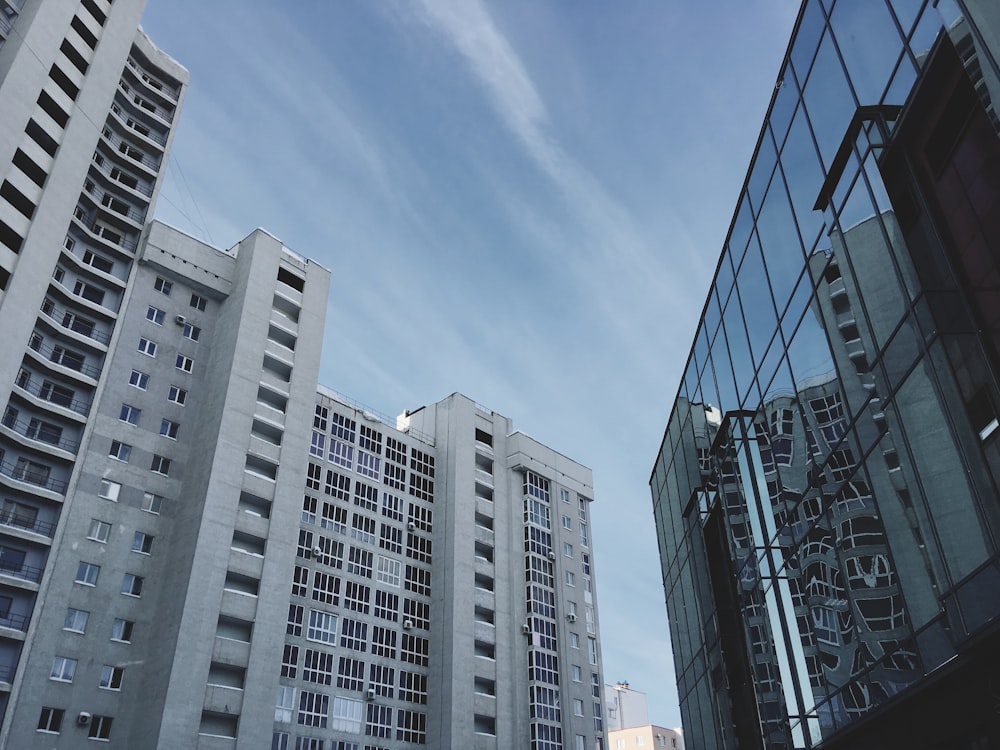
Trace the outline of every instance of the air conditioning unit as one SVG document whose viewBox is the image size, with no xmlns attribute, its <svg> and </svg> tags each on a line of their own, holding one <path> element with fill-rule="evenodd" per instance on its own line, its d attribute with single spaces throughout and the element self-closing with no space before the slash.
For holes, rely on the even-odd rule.
<svg viewBox="0 0 1000 750">
<path fill-rule="evenodd" d="M 77 725 L 82 726 L 88 726 L 92 717 L 92 715 L 88 712 L 80 712 L 77 717 L 76 720 Z"/>
<path fill-rule="evenodd" d="M 416 525 L 414 521 L 409 521 L 407 525 L 408 530 L 412 531 L 416 529 Z"/>
<path fill-rule="evenodd" d="M 175 323 L 179 325 L 183 325 L 186 324 L 186 317 L 182 315 L 176 315 L 175 318 Z"/>
<path fill-rule="evenodd" d="M 555 560 L 556 558 L 556 554 L 552 551 L 551 550 L 548 554 L 548 558 L 551 560 Z"/>
<path fill-rule="evenodd" d="M 323 553 L 323 549 L 319 546 L 315 546 L 312 550 L 312 553 L 314 557 L 318 557 L 319 556 Z"/>
<path fill-rule="evenodd" d="M 413 627 L 413 623 L 411 620 L 407 619 L 403 621 L 403 627 L 406 631 L 407 630 L 411 629 Z"/>
<path fill-rule="evenodd" d="M 374 688 L 368 688 L 366 694 L 366 700 L 370 701 L 374 701 L 376 696 L 376 692 Z"/>
<path fill-rule="evenodd" d="M 522 631 L 525 635 L 531 634 L 532 630 L 531 625 L 527 622 L 522 625 Z"/>
<path fill-rule="evenodd" d="M 571 623 L 575 623 L 577 619 L 577 615 L 573 613 L 569 613 L 568 615 L 567 613 L 567 620 Z"/>
</svg>

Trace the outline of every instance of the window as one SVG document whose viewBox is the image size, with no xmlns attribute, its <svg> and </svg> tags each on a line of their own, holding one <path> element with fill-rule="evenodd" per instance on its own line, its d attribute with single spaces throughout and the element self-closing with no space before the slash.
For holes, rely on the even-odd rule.
<svg viewBox="0 0 1000 750">
<path fill-rule="evenodd" d="M 117 691 L 121 689 L 121 685 L 124 673 L 124 667 L 109 665 L 103 665 L 99 684 L 99 688 Z"/>
<path fill-rule="evenodd" d="M 56 656 L 53 661 L 50 676 L 51 680 L 63 682 L 72 682 L 74 677 L 78 660 L 60 656 Z"/>
<path fill-rule="evenodd" d="M 154 284 L 154 289 L 163 294 L 169 296 L 172 289 L 172 282 L 166 280 L 161 277 L 156 277 Z"/>
<path fill-rule="evenodd" d="M 160 514 L 163 498 L 160 496 L 152 493 L 146 492 L 143 497 L 142 510 L 155 514 Z"/>
<path fill-rule="evenodd" d="M 596 639 L 591 637 L 592 638 L 588 638 L 588 653 L 589 663 L 592 665 L 596 665 L 598 660 L 597 646 Z"/>
<path fill-rule="evenodd" d="M 580 647 L 579 633 L 571 632 L 570 635 L 570 644 L 572 648 L 577 649 Z"/>
<path fill-rule="evenodd" d="M 584 704 L 582 699 L 573 699 L 573 715 L 580 717 L 584 716 Z"/>
<path fill-rule="evenodd" d="M 151 357 L 156 357 L 157 343 L 143 337 L 139 338 L 138 350 L 139 352 Z"/>
<path fill-rule="evenodd" d="M 563 528 L 568 530 L 572 530 L 572 521 L 570 517 L 562 514 L 561 519 L 561 523 Z"/>
<path fill-rule="evenodd" d="M 293 679 L 297 677 L 297 665 L 299 653 L 299 646 L 287 644 L 284 647 L 281 665 L 281 676 Z"/>
<path fill-rule="evenodd" d="M 373 553 L 358 547 L 352 546 L 350 550 L 347 568 L 347 573 L 356 575 L 368 578 L 372 578 Z"/>
<path fill-rule="evenodd" d="M 111 524 L 97 519 L 92 519 L 88 533 L 88 539 L 102 543 L 107 543 L 111 529 Z"/>
<path fill-rule="evenodd" d="M 400 586 L 401 561 L 379 555 L 378 560 L 377 581 L 391 586 L 398 587 Z"/>
<path fill-rule="evenodd" d="M 365 734 L 368 736 L 389 739 L 392 735 L 392 712 L 393 710 L 391 706 L 380 706 L 370 702 L 367 707 L 367 714 L 365 728 Z M 366 749 L 371 746 L 366 746 Z"/>
<path fill-rule="evenodd" d="M 90 722 L 90 728 L 87 736 L 92 739 L 109 740 L 113 718 L 108 716 L 96 715 L 92 715 Z"/>
<path fill-rule="evenodd" d="M 399 677 L 399 699 L 422 704 L 427 704 L 427 675 L 400 670 Z"/>
<path fill-rule="evenodd" d="M 120 411 L 119 420 L 132 425 L 137 425 L 141 414 L 141 410 L 128 404 L 122 403 Z"/>
<path fill-rule="evenodd" d="M 397 631 L 374 624 L 372 632 L 372 655 L 377 656 L 383 656 L 392 659 L 396 659 Z M 390 675 L 389 682 L 391 685 L 392 680 Z"/>
<path fill-rule="evenodd" d="M 286 624 L 286 634 L 290 636 L 301 636 L 302 632 L 302 626 L 304 611 L 303 606 L 293 604 L 289 606 L 287 623 Z"/>
<path fill-rule="evenodd" d="M 342 626 L 340 644 L 343 647 L 362 652 L 365 652 L 367 648 L 367 630 L 369 624 L 351 619 L 344 617 Z"/>
<path fill-rule="evenodd" d="M 130 445 L 117 441 L 112 441 L 111 448 L 109 452 L 109 457 L 124 462 L 128 462 L 132 448 Z"/>
<path fill-rule="evenodd" d="M 164 311 L 152 306 L 148 306 L 146 314 L 146 319 L 151 322 L 157 325 L 162 326 L 165 316 Z"/>
<path fill-rule="evenodd" d="M 314 683 L 328 686 L 332 684 L 334 669 L 335 658 L 333 654 L 313 649 L 306 649 L 303 664 L 303 680 Z"/>
<path fill-rule="evenodd" d="M 129 380 L 130 385 L 141 390 L 146 390 L 149 379 L 149 375 L 143 372 L 136 370 L 132 370 Z"/>
<path fill-rule="evenodd" d="M 292 721 L 295 703 L 295 687 L 280 686 L 277 693 L 275 714 L 274 718 L 275 722 L 288 723 Z"/>
<path fill-rule="evenodd" d="M 376 695 L 390 698 L 394 697 L 395 668 L 374 663 L 370 665 L 369 674 L 369 687 L 373 689 Z"/>
<path fill-rule="evenodd" d="M 560 488 L 559 493 L 560 491 L 560 498 L 562 502 L 568 503 L 570 500 L 570 492 L 564 488 Z"/>
<path fill-rule="evenodd" d="M 132 551 L 144 554 L 150 554 L 152 544 L 154 537 L 145 533 L 140 531 L 135 531 L 132 546 Z"/>
<path fill-rule="evenodd" d="M 122 484 L 105 479 L 101 479 L 98 494 L 100 498 L 109 500 L 115 502 L 117 502 Z"/>
<path fill-rule="evenodd" d="M 581 545 L 585 547 L 589 546 L 589 534 L 588 525 L 582 522 L 579 524 L 580 528 L 580 537 Z"/>
<path fill-rule="evenodd" d="M 363 730 L 364 703 L 362 701 L 341 697 L 334 697 L 332 730 L 359 733 Z"/>
<path fill-rule="evenodd" d="M 206 309 L 207 300 L 203 297 L 196 294 L 192 294 L 190 300 L 190 306 L 200 311 L 205 311 Z"/>
<path fill-rule="evenodd" d="M 179 429 L 179 423 L 166 419 L 161 419 L 160 435 L 172 439 L 176 440 Z"/>
<path fill-rule="evenodd" d="M 571 669 L 572 677 L 572 682 L 582 682 L 582 671 L 580 666 L 576 665 L 572 665 Z"/>
<path fill-rule="evenodd" d="M 170 468 L 171 460 L 163 456 L 155 454 L 154 455 L 151 462 L 150 470 L 168 477 Z"/>
<path fill-rule="evenodd" d="M 427 739 L 426 728 L 426 713 L 418 712 L 400 708 L 397 711 L 397 722 L 396 739 L 400 741 L 421 744 L 426 744 Z"/>
<path fill-rule="evenodd" d="M 346 656 L 339 657 L 337 676 L 337 687 L 355 691 L 360 691 L 364 689 L 364 662 L 358 659 Z"/>
<path fill-rule="evenodd" d="M 571 571 L 565 571 L 565 581 L 568 586 L 575 586 L 575 574 Z"/>
<path fill-rule="evenodd" d="M 42 732 L 59 734 L 62 721 L 64 714 L 64 709 L 48 707 L 42 707 L 37 726 L 37 730 Z"/>
<path fill-rule="evenodd" d="M 196 342 L 200 340 L 201 329 L 198 327 L 188 323 L 184 323 L 183 326 L 183 336 L 188 339 Z"/>
<path fill-rule="evenodd" d="M 331 644 L 336 644 L 337 622 L 337 616 L 333 614 L 316 610 L 310 610 L 308 627 L 306 636 L 308 640 L 313 641 Z"/>
<path fill-rule="evenodd" d="M 187 391 L 176 386 L 172 385 L 169 387 L 167 400 L 180 405 L 184 405 L 187 397 Z"/>
<path fill-rule="evenodd" d="M 572 558 L 573 556 L 573 549 L 572 544 L 563 542 L 563 554 L 565 557 Z"/>
<path fill-rule="evenodd" d="M 300 693 L 297 723 L 301 725 L 322 728 L 327 728 L 329 707 L 329 696 L 302 690 Z"/>
<path fill-rule="evenodd" d="M 193 368 L 193 360 L 185 355 L 177 354 L 175 362 L 175 368 L 187 373 L 191 373 Z"/>
<path fill-rule="evenodd" d="M 90 586 L 95 586 L 99 577 L 100 566 L 81 561 L 78 566 L 78 570 L 75 578 L 75 582 Z"/>
<path fill-rule="evenodd" d="M 124 595 L 140 597 L 142 591 L 144 579 L 140 576 L 135 575 L 127 572 L 123 577 L 123 582 L 120 591 Z"/>
<path fill-rule="evenodd" d="M 89 612 L 72 608 L 68 608 L 64 623 L 63 629 L 69 631 L 83 634 L 85 631 L 89 616 Z"/>
<path fill-rule="evenodd" d="M 121 642 L 127 643 L 131 642 L 134 626 L 134 622 L 119 618 L 115 618 L 112 625 L 111 640 Z"/>
</svg>

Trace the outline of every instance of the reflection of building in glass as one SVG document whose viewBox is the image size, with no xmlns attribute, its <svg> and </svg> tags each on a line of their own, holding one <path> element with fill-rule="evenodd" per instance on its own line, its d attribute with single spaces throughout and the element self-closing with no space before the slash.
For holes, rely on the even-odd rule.
<svg viewBox="0 0 1000 750">
<path fill-rule="evenodd" d="M 1000 377 L 1000 146 L 995 109 L 1000 51 L 1000 10 L 992 3 L 819 2 L 804 2 L 651 478 L 654 505 L 686 737 L 700 747 L 870 748 L 889 746 L 989 747 L 1000 743 L 995 665 L 1000 657 Z"/>
</svg>

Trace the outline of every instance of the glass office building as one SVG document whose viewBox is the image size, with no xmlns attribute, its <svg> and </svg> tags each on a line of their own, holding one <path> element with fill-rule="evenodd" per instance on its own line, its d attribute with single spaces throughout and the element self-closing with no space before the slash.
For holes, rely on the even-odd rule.
<svg viewBox="0 0 1000 750">
<path fill-rule="evenodd" d="M 651 486 L 686 740 L 698 748 L 848 748 L 927 747 L 982 749 L 1000 746 L 1000 350 L 1000 125 L 994 105 L 1000 95 L 1000 2 L 986 0 L 806 0 L 800 11 L 653 470 Z"/>
</svg>

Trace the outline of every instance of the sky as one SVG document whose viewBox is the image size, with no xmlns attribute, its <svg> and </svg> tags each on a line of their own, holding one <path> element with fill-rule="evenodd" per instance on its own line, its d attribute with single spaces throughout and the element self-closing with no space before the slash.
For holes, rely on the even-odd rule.
<svg viewBox="0 0 1000 750">
<path fill-rule="evenodd" d="M 149 0 L 142 26 L 156 44 L 187 67 L 192 74 L 155 216 L 220 248 L 230 248 L 259 225 L 332 272 L 320 382 L 381 413 L 394 415 L 460 392 L 514 421 L 514 427 L 593 469 L 592 535 L 605 683 L 625 682 L 647 694 L 651 722 L 673 728 L 680 720 L 648 480 L 697 324 L 767 107 L 799 4 L 793 0 L 625 0 L 613 3 L 594 0 L 296 0 Z"/>
</svg>

